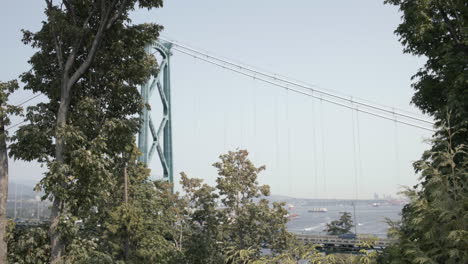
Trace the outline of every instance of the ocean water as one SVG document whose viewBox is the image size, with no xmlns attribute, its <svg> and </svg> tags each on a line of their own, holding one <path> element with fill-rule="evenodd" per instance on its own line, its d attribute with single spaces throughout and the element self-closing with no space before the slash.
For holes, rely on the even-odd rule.
<svg viewBox="0 0 468 264">
<path fill-rule="evenodd" d="M 352 205 L 348 204 L 324 205 L 320 206 L 319 204 L 316 205 L 295 205 L 287 210 L 292 214 L 296 214 L 300 215 L 296 219 L 291 219 L 287 226 L 289 231 L 298 234 L 319 234 L 323 235 L 327 234 L 323 230 L 325 229 L 326 223 L 339 219 L 341 212 L 351 212 L 353 221 L 354 221 L 354 209 Z M 395 221 L 401 218 L 400 214 L 403 207 L 403 205 L 381 205 L 377 207 L 373 207 L 372 204 L 359 204 L 355 206 L 355 214 L 357 225 L 357 234 L 368 234 L 383 238 L 387 237 L 387 232 L 389 227 L 385 220 L 387 218 Z M 316 208 L 318 207 L 326 207 L 329 211 L 325 213 L 313 213 L 307 211 L 310 209 Z M 354 232 L 354 227 L 351 231 Z"/>
</svg>

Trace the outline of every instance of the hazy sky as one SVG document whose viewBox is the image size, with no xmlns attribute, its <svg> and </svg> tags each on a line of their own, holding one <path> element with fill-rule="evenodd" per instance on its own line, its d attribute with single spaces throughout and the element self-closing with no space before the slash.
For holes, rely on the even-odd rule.
<svg viewBox="0 0 468 264">
<path fill-rule="evenodd" d="M 374 192 L 381 194 L 395 194 L 399 185 L 414 185 L 418 179 L 410 166 L 428 146 L 422 140 L 431 137 L 429 132 L 363 114 L 355 115 L 353 120 L 351 111 L 306 97 L 232 73 L 174 51 L 172 59 L 172 86 L 174 159 L 176 173 L 184 171 L 191 176 L 204 178 L 211 184 L 215 183 L 216 171 L 211 165 L 221 153 L 238 148 L 248 148 L 256 165 L 266 164 L 267 170 L 260 176 L 260 182 L 272 185 L 272 193 L 299 197 L 342 198 L 371 198 Z M 418 58 L 402 53 L 402 47 L 393 32 L 400 21 L 398 10 L 375 0 L 348 1 L 342 0 L 251 1 L 246 0 L 230 1 L 208 0 L 192 1 L 166 0 L 164 8 L 150 12 L 142 10 L 132 14 L 134 23 L 155 22 L 165 26 L 163 36 L 247 64 L 345 94 L 415 112 L 419 112 L 409 104 L 412 94 L 410 78 L 424 62 L 424 58 Z M 18 0 L 2 2 L 0 12 L 0 30 L 2 37 L 0 53 L 0 80 L 12 79 L 28 69 L 27 61 L 34 51 L 21 43 L 21 29 L 38 30 L 43 16 L 43 1 Z M 11 161 L 10 166 L 11 180 L 32 184 L 40 179 L 42 170 L 37 164 Z M 10 98 L 12 103 L 20 102 L 32 94 L 22 91 Z M 154 169 L 153 174 L 159 176 L 158 161 L 154 160 L 151 165 Z M 353 140 L 353 123 L 359 133 L 359 140 Z M 154 98 L 154 116 L 157 117 L 157 93 Z M 359 188 L 355 189 L 356 175 Z M 40 97 L 30 103 L 38 103 Z M 360 148 L 352 148 L 359 143 Z"/>
</svg>

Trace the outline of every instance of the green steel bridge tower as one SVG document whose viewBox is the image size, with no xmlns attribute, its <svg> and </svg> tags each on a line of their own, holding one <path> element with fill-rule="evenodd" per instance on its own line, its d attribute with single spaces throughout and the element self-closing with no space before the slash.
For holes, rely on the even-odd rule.
<svg viewBox="0 0 468 264">
<path fill-rule="evenodd" d="M 138 160 L 149 165 L 156 151 L 157 152 L 163 171 L 163 179 L 173 183 L 173 163 L 172 140 L 172 129 L 170 75 L 170 60 L 172 43 L 162 41 L 158 41 L 145 47 L 147 52 L 153 54 L 159 53 L 163 59 L 159 63 L 159 70 L 156 76 L 152 76 L 145 84 L 141 86 L 141 93 L 145 106 L 140 116 L 142 120 L 142 124 L 138 136 L 138 147 L 142 154 Z M 162 118 L 157 129 L 152 119 L 151 114 L 147 106 L 152 104 L 150 103 L 153 93 L 157 88 L 162 105 Z"/>
</svg>

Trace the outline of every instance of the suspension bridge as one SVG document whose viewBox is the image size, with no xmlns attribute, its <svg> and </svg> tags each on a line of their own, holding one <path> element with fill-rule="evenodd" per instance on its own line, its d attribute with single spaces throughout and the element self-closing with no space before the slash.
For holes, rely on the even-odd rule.
<svg viewBox="0 0 468 264">
<path fill-rule="evenodd" d="M 151 105 L 158 101 L 154 92 L 158 90 L 162 112 L 160 122 L 156 124 L 147 108 L 143 112 L 142 116 L 143 124 L 138 137 L 138 146 L 142 153 L 140 161 L 148 163 L 153 159 L 156 153 L 161 164 L 164 179 L 174 182 L 172 131 L 171 81 L 170 76 L 171 67 L 170 58 L 173 52 L 192 57 L 216 67 L 220 67 L 235 74 L 250 78 L 291 92 L 339 107 L 349 109 L 353 112 L 352 118 L 358 118 L 358 113 L 360 113 L 418 129 L 433 132 L 433 122 L 425 117 L 389 106 L 385 106 L 350 96 L 344 96 L 334 92 L 320 89 L 315 86 L 306 84 L 281 75 L 267 72 L 221 57 L 213 55 L 209 53 L 172 40 L 162 38 L 158 42 L 147 47 L 148 52 L 154 54 L 158 53 L 161 57 L 158 74 L 150 78 L 146 84 L 141 87 L 141 93 L 145 103 Z M 356 127 L 353 126 L 353 139 L 359 131 L 355 131 Z"/>
<path fill-rule="evenodd" d="M 433 122 L 426 117 L 396 108 L 375 103 L 362 99 L 350 96 L 345 96 L 333 91 L 326 90 L 278 74 L 267 72 L 245 64 L 236 62 L 230 59 L 214 55 L 208 52 L 171 40 L 163 38 L 147 48 L 148 53 L 159 54 L 160 60 L 159 72 L 157 76 L 152 76 L 141 89 L 141 93 L 146 104 L 151 105 L 157 102 L 162 106 L 159 122 L 153 118 L 149 111 L 145 110 L 142 115 L 143 125 L 138 138 L 138 147 L 143 152 L 139 160 L 148 164 L 157 156 L 163 173 L 162 178 L 174 183 L 174 166 L 171 91 L 171 56 L 174 54 L 187 56 L 212 66 L 255 81 L 296 94 L 305 98 L 314 100 L 351 111 L 353 147 L 354 178 L 354 198 L 358 200 L 359 184 L 359 175 L 362 171 L 362 163 L 359 159 L 360 153 L 360 140 L 359 119 L 360 115 L 365 115 L 397 124 L 424 131 L 433 132 Z M 359 251 L 364 240 L 359 238 L 353 239 L 347 239 L 334 236 L 312 235 L 300 234 L 297 238 L 305 243 L 312 243 L 320 245 L 321 249 L 327 251 L 333 250 L 344 251 Z M 384 248 L 392 241 L 380 238 L 375 243 L 375 248 Z M 314 154 L 314 164 L 317 164 L 317 154 Z M 325 148 L 322 140 L 322 155 Z M 395 157 L 398 161 L 398 149 Z M 318 188 L 316 176 L 315 188 Z M 315 129 L 312 137 L 316 137 Z M 317 175 L 317 167 L 313 174 Z"/>
<path fill-rule="evenodd" d="M 157 42 L 147 46 L 146 51 L 156 56 L 158 60 L 158 73 L 141 86 L 141 94 L 145 104 L 154 106 L 150 109 L 157 109 L 161 112 L 155 115 L 153 110 L 145 108 L 141 114 L 142 124 L 138 137 L 138 146 L 142 154 L 138 159 L 151 167 L 155 159 L 159 164 L 158 168 L 152 170 L 162 173 L 161 178 L 172 183 L 177 182 L 175 175 L 174 162 L 177 158 L 177 152 L 174 156 L 173 139 L 180 140 L 174 136 L 173 121 L 172 86 L 171 77 L 171 58 L 174 54 L 185 56 L 231 73 L 236 76 L 250 79 L 257 83 L 261 83 L 267 86 L 285 91 L 286 101 L 290 95 L 294 94 L 307 100 L 318 102 L 320 106 L 326 104 L 349 111 L 351 115 L 352 127 L 350 132 L 352 139 L 352 155 L 348 157 L 353 162 L 352 176 L 354 173 L 354 199 L 358 200 L 359 186 L 364 184 L 358 181 L 363 170 L 363 165 L 360 159 L 361 151 L 361 133 L 359 123 L 359 119 L 366 116 L 392 123 L 399 126 L 412 128 L 420 131 L 433 132 L 433 122 L 428 118 L 422 115 L 352 96 L 343 95 L 338 92 L 325 89 L 278 74 L 267 71 L 220 56 L 214 55 L 209 52 L 172 40 L 162 38 Z M 318 192 L 318 167 L 320 155 L 325 156 L 326 147 L 324 143 L 326 135 L 323 126 L 324 116 L 313 122 L 322 123 L 318 132 L 314 125 L 311 136 L 313 148 L 312 160 L 308 161 L 314 164 L 312 173 L 315 177 L 315 196 Z M 298 183 L 294 182 L 290 168 L 290 148 L 291 134 L 290 127 L 286 125 L 287 134 L 285 151 L 287 155 L 287 159 L 279 159 L 280 154 L 278 129 L 280 125 L 277 98 L 275 98 L 275 109 L 273 113 L 276 131 L 272 131 L 276 147 L 270 151 L 276 153 L 276 163 L 287 163 L 286 181 L 293 186 Z M 303 235 L 299 238 L 307 242 L 319 242 L 325 245 L 332 245 L 345 246 L 351 244 L 358 245 L 360 241 L 350 241 L 328 237 Z M 321 163 L 323 178 L 323 187 L 325 194 L 327 187 L 327 166 L 322 156 Z M 19 107 L 42 95 L 38 94 L 18 103 Z M 290 106 L 286 103 L 283 108 L 286 119 L 290 118 Z M 316 143 L 317 134 L 321 134 L 321 144 Z M 21 122 L 8 127 L 11 129 L 20 125 L 25 122 Z M 226 114 L 221 118 L 226 122 L 228 118 Z M 385 246 L 388 241 L 382 241 L 380 246 Z M 227 129 L 224 122 L 224 135 Z M 396 151 L 396 158 L 398 161 L 398 151 Z M 301 130 L 299 127 L 294 133 Z M 255 112 L 252 117 L 256 118 Z"/>
<path fill-rule="evenodd" d="M 145 103 L 152 106 L 151 109 L 161 109 L 160 114 L 145 108 L 141 116 L 143 123 L 138 136 L 138 146 L 142 154 L 139 159 L 150 167 L 154 165 L 153 160 L 158 160 L 159 165 L 156 170 L 160 177 L 174 183 L 174 160 L 173 141 L 173 108 L 171 94 L 171 56 L 175 55 L 186 56 L 233 74 L 231 75 L 250 79 L 257 83 L 262 83 L 270 87 L 285 91 L 286 102 L 294 94 L 307 100 L 319 102 L 320 106 L 327 104 L 340 109 L 346 109 L 351 113 L 352 125 L 350 132 L 353 144 L 352 155 L 347 159 L 352 159 L 354 174 L 357 181 L 362 171 L 362 162 L 359 158 L 361 150 L 362 131 L 359 126 L 360 118 L 367 116 L 372 117 L 376 120 L 385 120 L 401 127 L 408 127 L 425 132 L 433 132 L 433 121 L 422 115 L 352 96 L 343 95 L 336 91 L 328 90 L 275 73 L 264 70 L 220 56 L 214 55 L 209 52 L 166 38 L 162 38 L 157 42 L 146 47 L 146 51 L 157 57 L 159 65 L 155 65 L 159 70 L 157 75 L 151 77 L 141 88 L 141 94 Z M 275 138 L 270 152 L 275 152 L 276 163 L 290 163 L 290 150 L 291 133 L 289 125 L 282 124 L 278 117 L 282 114 L 288 119 L 290 115 L 291 106 L 287 103 L 283 105 L 283 113 L 278 110 L 281 106 L 275 97 L 275 108 L 272 114 L 275 124 L 274 130 Z M 307 161 L 314 164 L 313 175 L 324 174 L 323 184 L 326 190 L 326 165 L 324 160 L 319 160 L 320 155 L 325 156 L 331 153 L 325 153 L 327 148 L 324 144 L 328 131 L 324 131 L 324 116 L 315 118 L 311 136 L 313 151 L 322 153 L 311 153 L 312 160 Z M 43 94 L 36 94 L 16 104 L 20 107 L 41 96 Z M 281 140 L 277 130 L 286 127 L 287 131 L 287 136 Z M 226 134 L 228 117 L 225 113 L 222 118 L 224 122 L 224 134 Z M 287 159 L 279 158 L 281 151 L 289 153 Z M 281 150 L 278 146 L 280 141 L 286 141 L 286 146 Z M 8 127 L 9 130 L 22 124 L 27 121 L 23 121 Z M 395 145 L 395 160 L 399 159 L 398 147 Z M 293 137 L 302 133 L 298 127 L 294 132 Z M 232 95 L 227 92 L 225 100 L 230 100 Z M 317 171 L 320 161 L 322 169 L 321 173 Z M 255 118 L 257 113 L 247 113 Z M 253 127 L 254 134 L 259 127 Z M 322 137 L 319 145 L 317 137 Z M 308 117 L 309 113 L 305 112 L 303 116 Z M 246 94 L 244 101 L 251 95 Z M 398 131 L 395 131 L 395 137 L 398 137 Z M 240 141 L 233 144 L 239 146 Z M 290 172 L 288 167 L 287 173 L 289 177 Z M 240 113 L 245 109 L 238 109 Z M 192 116 L 192 119 L 200 118 Z M 343 116 L 343 120 L 349 119 Z M 213 103 L 208 101 L 204 104 Z M 249 109 L 254 111 L 258 109 Z"/>
</svg>

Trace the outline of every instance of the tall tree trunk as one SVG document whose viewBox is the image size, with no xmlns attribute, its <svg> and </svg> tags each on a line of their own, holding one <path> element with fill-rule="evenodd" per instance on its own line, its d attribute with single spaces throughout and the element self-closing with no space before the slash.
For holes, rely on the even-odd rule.
<svg viewBox="0 0 468 264">
<path fill-rule="evenodd" d="M 7 202 L 8 192 L 8 161 L 6 141 L 6 135 L 3 120 L 0 120 L 0 263 L 7 263 L 7 251 L 6 230 L 6 226 L 7 222 L 6 215 Z"/>
<path fill-rule="evenodd" d="M 54 199 L 51 210 L 51 215 L 50 219 L 51 223 L 49 230 L 50 241 L 51 249 L 51 263 L 54 264 L 59 262 L 64 254 L 65 249 L 65 245 L 59 231 L 58 230 L 58 226 L 61 214 L 64 207 L 64 202 L 58 197 L 54 197 Z M 56 162 L 63 165 L 65 161 L 64 154 L 65 148 L 65 144 L 61 130 L 66 126 L 66 121 L 69 105 L 70 99 L 70 95 L 66 85 L 68 81 L 64 81 L 61 88 L 62 89 L 60 105 L 57 116 L 56 146 L 55 147 Z M 64 182 L 58 182 L 62 187 L 66 187 Z"/>
<path fill-rule="evenodd" d="M 98 29 L 93 40 L 86 59 L 73 71 L 76 58 L 79 49 L 81 48 L 83 36 L 78 35 L 70 53 L 65 60 L 62 53 L 63 47 L 56 41 L 57 60 L 62 70 L 61 91 L 60 105 L 57 114 L 56 140 L 55 153 L 56 162 L 60 165 L 66 164 L 64 154 L 66 145 L 60 130 L 65 127 L 67 122 L 67 115 L 69 110 L 71 97 L 71 89 L 78 81 L 89 69 L 96 56 L 106 30 L 109 30 L 114 23 L 120 16 L 126 6 L 126 0 L 121 1 L 113 0 L 108 6 L 101 0 L 101 16 Z M 60 197 L 55 197 L 51 209 L 51 224 L 49 230 L 51 250 L 51 264 L 59 263 L 65 252 L 65 245 L 57 228 L 59 223 L 60 216 L 66 208 L 65 203 Z M 96 4 L 93 7 L 83 24 L 83 29 L 86 28 L 95 11 Z M 46 0 L 49 10 L 53 10 L 53 4 L 51 0 Z M 66 189 L 66 183 L 64 181 L 56 183 Z M 71 15 L 75 16 L 71 10 L 73 6 L 68 4 L 67 8 L 70 8 Z M 116 4 L 120 1 L 120 5 Z"/>
</svg>

